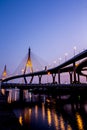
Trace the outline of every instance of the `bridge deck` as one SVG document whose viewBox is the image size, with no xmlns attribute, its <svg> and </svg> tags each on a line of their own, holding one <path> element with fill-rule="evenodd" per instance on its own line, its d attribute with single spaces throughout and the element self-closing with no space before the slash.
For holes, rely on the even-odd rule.
<svg viewBox="0 0 87 130">
<path fill-rule="evenodd" d="M 87 96 L 87 84 L 18 84 L 14 83 L 16 84 L 12 83 L 13 84 L 9 83 L 3 83 L 1 87 L 6 89 L 7 88 L 11 89 L 12 88 L 17 88 L 21 90 L 25 89 L 29 89 L 27 90 L 37 93 L 52 94 L 60 95 L 64 95 L 79 94 L 86 94 Z"/>
</svg>

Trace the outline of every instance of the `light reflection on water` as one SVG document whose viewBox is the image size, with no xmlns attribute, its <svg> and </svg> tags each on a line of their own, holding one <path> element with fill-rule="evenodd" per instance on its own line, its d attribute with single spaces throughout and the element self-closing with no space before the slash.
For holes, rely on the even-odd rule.
<svg viewBox="0 0 87 130">
<path fill-rule="evenodd" d="M 83 122 L 81 117 L 82 116 L 78 114 L 80 113 L 76 112 L 76 116 L 77 124 L 79 129 L 84 130 L 83 126 Z"/>
<path fill-rule="evenodd" d="M 76 104 L 73 105 L 73 109 L 71 104 L 68 104 L 64 105 L 61 109 L 60 104 L 57 104 L 55 98 L 51 97 L 53 96 L 43 95 L 35 95 L 28 91 L 29 90 L 24 90 L 22 94 L 24 102 L 30 103 L 28 105 L 22 108 L 23 107 L 14 108 L 14 112 L 18 119 L 20 124 L 24 129 L 29 130 L 27 129 L 33 130 L 37 129 L 38 130 L 72 130 L 86 130 L 87 128 L 86 124 L 87 114 L 87 104 L 85 104 L 81 109 L 79 103 L 78 106 L 78 110 Z M 9 92 L 8 99 L 8 103 L 13 103 L 11 102 L 18 101 L 20 98 L 20 91 L 17 89 L 10 89 Z"/>
<path fill-rule="evenodd" d="M 35 107 L 30 107 L 32 108 L 26 107 L 28 108 L 22 109 L 20 110 L 21 112 L 21 116 L 19 115 L 19 109 L 15 109 L 14 111 L 16 115 L 19 119 L 20 124 L 25 126 L 25 124 L 27 129 L 31 129 L 32 130 L 36 129 L 40 130 L 38 129 L 45 130 L 43 129 L 48 130 L 48 129 L 55 130 L 65 130 L 65 128 L 68 130 L 72 130 L 72 129 L 69 123 L 65 124 L 64 120 L 62 116 L 63 115 L 58 115 L 54 109 L 50 108 L 46 108 L 45 104 L 42 103 L 42 106 L 35 105 Z M 43 104 L 44 106 L 44 112 L 43 109 Z"/>
<path fill-rule="evenodd" d="M 19 122 L 22 126 L 23 125 L 23 121 L 22 116 L 21 114 L 19 117 Z"/>
</svg>

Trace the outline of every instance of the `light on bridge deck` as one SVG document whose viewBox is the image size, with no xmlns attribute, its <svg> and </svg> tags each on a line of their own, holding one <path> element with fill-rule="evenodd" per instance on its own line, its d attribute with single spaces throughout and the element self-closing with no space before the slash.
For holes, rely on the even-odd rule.
<svg viewBox="0 0 87 130">
<path fill-rule="evenodd" d="M 77 68 L 79 64 L 75 64 L 75 65 Z"/>
<path fill-rule="evenodd" d="M 51 73 L 50 74 L 49 70 L 47 74 L 50 75 Z"/>
</svg>

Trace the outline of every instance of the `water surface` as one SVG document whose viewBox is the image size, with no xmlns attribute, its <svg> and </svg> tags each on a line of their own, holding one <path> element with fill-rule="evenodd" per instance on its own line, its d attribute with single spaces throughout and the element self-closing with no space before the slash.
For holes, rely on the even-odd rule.
<svg viewBox="0 0 87 130">
<path fill-rule="evenodd" d="M 30 92 L 27 90 L 23 90 L 22 96 L 23 96 L 22 100 L 20 100 L 21 94 L 20 96 L 20 91 L 17 89 L 11 89 L 9 90 L 8 103 L 10 103 L 11 104 L 15 102 L 14 108 L 13 110 L 15 114 L 18 119 L 20 124 L 23 128 L 23 129 L 30 130 L 67 130 L 87 130 L 87 106 L 86 102 L 84 103 L 73 103 L 73 104 L 69 102 L 68 104 L 68 102 L 64 104 L 63 103 L 67 98 L 68 100 L 69 96 L 66 97 L 66 96 L 61 97 L 61 101 L 59 96 L 54 97 L 51 95 L 46 95 L 34 94 Z"/>
</svg>

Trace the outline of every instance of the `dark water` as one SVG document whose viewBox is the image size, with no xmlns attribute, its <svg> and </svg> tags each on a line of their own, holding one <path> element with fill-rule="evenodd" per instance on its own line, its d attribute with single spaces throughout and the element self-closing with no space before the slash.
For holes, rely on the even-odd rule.
<svg viewBox="0 0 87 130">
<path fill-rule="evenodd" d="M 21 97 L 20 92 L 18 89 L 12 90 L 13 89 L 9 90 L 8 103 L 12 104 L 13 103 L 14 105 L 14 101 L 18 101 L 14 106 L 14 110 L 13 110 L 21 125 L 25 130 L 87 130 L 87 106 L 86 102 L 84 103 L 79 103 L 81 102 L 75 103 L 73 103 L 73 104 L 69 102 L 64 103 L 64 102 L 69 100 L 66 100 L 70 98 L 69 96 L 65 97 L 61 97 L 61 101 L 59 96 L 54 97 L 50 95 L 44 95 L 34 94 L 30 92 L 27 91 L 29 90 L 24 90 L 22 94 L 23 98 L 21 102 L 20 97 Z M 79 99 L 80 101 L 80 96 Z"/>
</svg>

